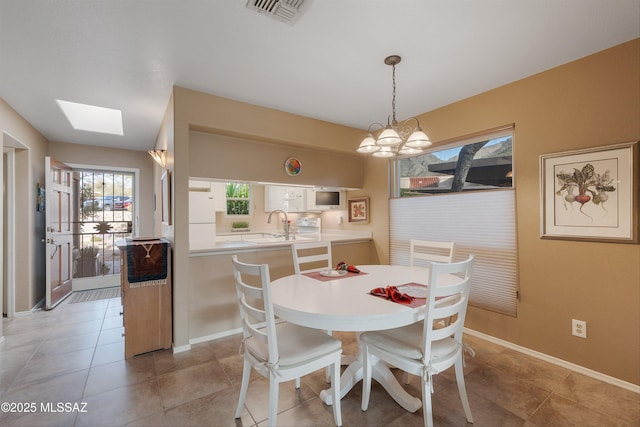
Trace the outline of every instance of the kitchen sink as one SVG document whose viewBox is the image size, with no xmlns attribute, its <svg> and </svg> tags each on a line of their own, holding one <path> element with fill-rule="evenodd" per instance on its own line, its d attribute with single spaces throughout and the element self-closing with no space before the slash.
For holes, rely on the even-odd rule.
<svg viewBox="0 0 640 427">
<path fill-rule="evenodd" d="M 264 243 L 269 243 L 284 242 L 286 241 L 284 237 L 262 237 L 260 238 L 253 238 L 244 240 L 244 241 L 253 243 L 257 244 Z"/>
<path fill-rule="evenodd" d="M 296 234 L 295 239 L 291 235 L 289 241 L 286 240 L 285 236 L 276 236 L 265 234 L 260 237 L 257 236 L 255 237 L 244 238 L 242 241 L 254 243 L 254 244 L 273 243 L 289 242 L 302 241 L 317 240 L 317 238 L 297 235 Z"/>
<path fill-rule="evenodd" d="M 220 242 L 220 241 L 216 242 L 216 246 L 219 247 L 242 247 L 253 246 L 254 244 L 253 242 L 247 241 L 237 240 L 239 241 L 224 241 Z"/>
<path fill-rule="evenodd" d="M 310 235 L 304 235 L 296 234 L 294 241 L 293 235 L 289 236 L 291 240 L 287 241 L 284 235 L 273 234 L 269 233 L 252 233 L 250 234 L 243 234 L 232 236 L 219 236 L 216 242 L 217 247 L 239 247 L 260 244 L 285 243 L 299 241 L 307 241 L 318 240 L 318 234 Z"/>
</svg>

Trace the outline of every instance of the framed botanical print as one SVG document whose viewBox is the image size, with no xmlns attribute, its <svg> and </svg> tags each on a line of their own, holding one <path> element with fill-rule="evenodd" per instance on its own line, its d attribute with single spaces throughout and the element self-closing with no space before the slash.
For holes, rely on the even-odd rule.
<svg viewBox="0 0 640 427">
<path fill-rule="evenodd" d="M 638 243 L 638 178 L 637 174 L 638 154 L 638 142 L 630 142 L 616 145 L 545 155 L 540 157 L 541 179 L 541 237 L 546 238 L 633 243 Z"/>
</svg>

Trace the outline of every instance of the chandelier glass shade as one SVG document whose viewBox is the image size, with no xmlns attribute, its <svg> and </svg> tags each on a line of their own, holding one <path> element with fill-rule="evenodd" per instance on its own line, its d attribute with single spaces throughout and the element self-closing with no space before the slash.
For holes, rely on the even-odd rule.
<svg viewBox="0 0 640 427">
<path fill-rule="evenodd" d="M 396 95 L 395 70 L 395 65 L 401 61 L 401 57 L 397 55 L 392 55 L 384 59 L 385 64 L 392 66 L 392 115 L 386 126 L 379 123 L 374 123 L 369 126 L 368 133 L 358 147 L 357 152 L 364 154 L 370 154 L 375 157 L 381 157 L 386 158 L 393 157 L 399 154 L 404 155 L 420 153 L 426 147 L 430 146 L 431 142 L 425 132 L 420 128 L 418 118 L 412 117 L 400 123 L 396 119 L 395 99 Z M 415 120 L 415 126 L 412 125 Z"/>
</svg>

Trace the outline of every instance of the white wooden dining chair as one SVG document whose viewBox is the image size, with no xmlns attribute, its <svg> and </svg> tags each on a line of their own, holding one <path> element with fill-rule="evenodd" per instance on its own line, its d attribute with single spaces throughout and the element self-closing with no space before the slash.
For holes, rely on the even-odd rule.
<svg viewBox="0 0 640 427">
<path fill-rule="evenodd" d="M 329 269 L 333 269 L 331 249 L 331 241 L 317 241 L 315 242 L 296 242 L 292 247 L 294 269 L 296 274 L 320 271 Z"/>
<path fill-rule="evenodd" d="M 410 242 L 410 266 L 430 266 L 432 262 L 450 263 L 453 262 L 455 251 L 455 242 L 441 241 L 435 241 L 412 239 Z M 410 380 L 409 374 L 406 371 L 403 375 L 403 381 L 405 384 L 409 384 Z M 451 319 L 442 319 L 443 324 L 448 324 Z"/>
<path fill-rule="evenodd" d="M 363 357 L 363 387 L 361 409 L 366 412 L 369 404 L 372 370 L 372 355 L 391 365 L 410 373 L 421 377 L 423 414 L 425 426 L 433 426 L 431 394 L 433 390 L 432 376 L 454 366 L 459 393 L 468 423 L 473 423 L 465 386 L 463 368 L 463 351 L 468 348 L 462 345 L 463 329 L 469 295 L 474 258 L 470 256 L 467 260 L 455 263 L 433 263 L 430 270 L 429 290 L 424 321 L 415 323 L 408 326 L 381 331 L 365 332 L 360 335 L 360 344 Z M 448 325 L 443 326 L 439 319 L 453 318 Z M 455 283 L 451 283 L 452 275 L 455 279 Z M 446 299 L 446 304 L 441 303 Z"/>
<path fill-rule="evenodd" d="M 455 252 L 455 242 L 436 241 L 432 241 L 412 239 L 410 242 L 410 266 L 418 265 L 422 261 L 429 263 L 433 262 L 450 263 L 453 261 Z"/>
<path fill-rule="evenodd" d="M 294 270 L 296 274 L 307 273 L 333 269 L 331 248 L 331 241 L 315 241 L 313 242 L 296 242 L 292 247 Z M 331 377 L 331 372 L 329 367 L 327 367 L 326 374 L 326 381 L 330 383 Z M 326 333 L 331 336 L 333 331 L 327 330 Z"/>
<path fill-rule="evenodd" d="M 330 336 L 319 330 L 302 327 L 288 322 L 276 323 L 271 296 L 271 285 L 268 264 L 249 264 L 239 261 L 235 254 L 232 258 L 233 272 L 243 329 L 244 365 L 240 393 L 235 418 L 240 418 L 246 397 L 252 368 L 269 380 L 269 405 L 268 426 L 276 426 L 279 388 L 281 382 L 293 380 L 326 367 L 332 367 L 331 395 L 332 393 L 334 421 L 338 427 L 342 425 L 339 390 L 340 364 L 342 349 L 341 341 Z M 259 282 L 258 286 L 252 285 L 246 282 L 252 283 Z"/>
</svg>

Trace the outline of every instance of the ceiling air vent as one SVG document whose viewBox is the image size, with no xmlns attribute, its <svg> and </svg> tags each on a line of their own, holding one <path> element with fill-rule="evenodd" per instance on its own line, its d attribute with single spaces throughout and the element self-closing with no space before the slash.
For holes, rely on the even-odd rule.
<svg viewBox="0 0 640 427">
<path fill-rule="evenodd" d="M 268 15 L 277 20 L 291 24 L 295 23 L 312 0 L 248 0 L 246 7 L 262 14 Z"/>
</svg>

